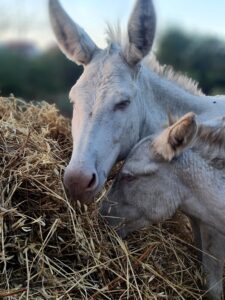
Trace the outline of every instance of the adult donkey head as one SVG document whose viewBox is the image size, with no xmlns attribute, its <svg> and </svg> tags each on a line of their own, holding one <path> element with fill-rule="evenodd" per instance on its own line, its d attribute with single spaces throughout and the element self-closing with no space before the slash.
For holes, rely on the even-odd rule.
<svg viewBox="0 0 225 300">
<path fill-rule="evenodd" d="M 132 147 L 140 138 L 140 132 L 143 125 L 143 109 L 141 103 L 141 89 L 137 82 L 138 72 L 141 60 L 147 55 L 153 44 L 156 22 L 154 8 L 151 0 L 138 0 L 131 15 L 128 26 L 128 38 L 123 47 L 112 41 L 106 49 L 99 49 L 83 29 L 70 18 L 62 8 L 57 0 L 49 0 L 49 6 L 51 23 L 60 48 L 69 59 L 84 66 L 84 71 L 80 78 L 70 91 L 70 99 L 73 104 L 72 132 L 73 140 L 73 150 L 70 162 L 66 169 L 64 179 L 65 184 L 74 199 L 84 200 L 91 199 L 102 187 L 112 167 L 118 159 L 124 158 Z"/>
</svg>

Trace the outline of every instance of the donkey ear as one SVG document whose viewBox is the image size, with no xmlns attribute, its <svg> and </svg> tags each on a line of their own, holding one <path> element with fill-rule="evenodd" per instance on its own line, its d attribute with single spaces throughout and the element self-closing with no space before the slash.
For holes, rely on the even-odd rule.
<svg viewBox="0 0 225 300">
<path fill-rule="evenodd" d="M 160 155 L 166 160 L 170 161 L 176 156 L 180 154 L 186 147 L 190 145 L 195 136 L 197 132 L 197 125 L 194 113 L 188 113 L 181 118 L 174 124 L 166 129 L 154 139 L 153 144 L 153 148 L 156 154 Z"/>
<path fill-rule="evenodd" d="M 137 0 L 136 4 L 131 15 L 128 25 L 128 42 L 125 48 L 124 54 L 125 58 L 130 65 L 135 65 L 143 58 L 148 54 L 152 46 L 154 40 L 156 25 L 156 19 L 155 12 L 152 0 Z"/>
<path fill-rule="evenodd" d="M 58 44 L 63 53 L 71 60 L 79 64 L 84 64 L 84 65 L 88 64 L 91 60 L 97 48 L 95 44 L 83 29 L 78 25 L 74 22 L 72 20 L 63 9 L 60 4 L 58 0 L 49 0 L 49 11 L 50 19 L 52 26 L 54 32 L 58 42 Z"/>
</svg>

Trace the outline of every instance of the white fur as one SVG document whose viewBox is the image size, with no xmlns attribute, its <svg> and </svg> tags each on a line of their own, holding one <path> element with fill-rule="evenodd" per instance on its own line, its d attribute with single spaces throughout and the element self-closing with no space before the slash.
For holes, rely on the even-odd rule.
<svg viewBox="0 0 225 300">
<path fill-rule="evenodd" d="M 122 45 L 121 39 L 124 39 L 119 28 L 114 32 L 110 26 L 108 39 L 109 45 L 105 50 L 99 49 L 91 41 L 87 34 L 80 30 L 80 27 L 65 15 L 58 5 L 56 10 L 50 4 L 51 19 L 59 45 L 66 55 L 76 61 L 84 63 L 84 71 L 77 83 L 71 89 L 70 98 L 74 106 L 74 113 L 72 121 L 73 149 L 71 160 L 65 172 L 65 183 L 75 199 L 90 198 L 95 195 L 103 186 L 111 169 L 115 162 L 126 157 L 133 146 L 142 138 L 159 130 L 167 121 L 168 112 L 178 117 L 192 110 L 196 115 L 198 120 L 206 120 L 220 116 L 225 110 L 225 98 L 206 97 L 196 88 L 196 84 L 182 76 L 176 74 L 171 70 L 161 66 L 147 54 L 151 49 L 155 31 L 155 15 L 151 0 L 137 0 L 135 7 L 130 19 L 128 28 L 129 36 Z M 141 29 L 142 23 L 149 25 Z M 148 18 L 143 22 L 142 18 Z M 75 33 L 76 39 L 71 33 Z"/>
</svg>

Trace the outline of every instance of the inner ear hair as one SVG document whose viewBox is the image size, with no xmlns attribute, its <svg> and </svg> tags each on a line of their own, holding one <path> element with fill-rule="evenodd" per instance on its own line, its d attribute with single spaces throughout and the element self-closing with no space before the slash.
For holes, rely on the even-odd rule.
<svg viewBox="0 0 225 300">
<path fill-rule="evenodd" d="M 185 115 L 177 121 L 174 125 L 170 126 L 169 134 L 168 139 L 168 143 L 170 144 L 174 151 L 176 151 L 178 147 L 184 146 L 190 142 L 193 138 L 197 130 L 197 125 L 195 119 L 195 114 L 191 112 Z"/>
<path fill-rule="evenodd" d="M 189 127 L 192 121 L 192 119 L 183 119 L 182 117 L 182 119 L 175 122 L 174 126 L 172 125 L 168 135 L 168 142 L 174 151 L 175 151 L 184 144 L 186 136 L 189 135 L 188 132 Z"/>
<path fill-rule="evenodd" d="M 184 137 L 172 136 L 170 135 L 168 139 L 168 142 L 174 151 L 175 151 L 184 144 Z"/>
<path fill-rule="evenodd" d="M 176 152 L 180 150 L 181 150 L 191 143 L 191 142 L 196 134 L 197 130 L 197 126 L 194 113 L 190 112 L 185 115 L 180 119 L 173 125 L 170 128 L 168 138 L 168 142 L 175 153 Z"/>
</svg>

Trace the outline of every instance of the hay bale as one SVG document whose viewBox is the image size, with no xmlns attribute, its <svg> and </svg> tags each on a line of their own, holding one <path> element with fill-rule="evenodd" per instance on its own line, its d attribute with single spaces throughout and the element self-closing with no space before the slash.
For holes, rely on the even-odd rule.
<svg viewBox="0 0 225 300">
<path fill-rule="evenodd" d="M 194 251 L 190 244 L 191 240 L 190 234 L 183 231 L 181 222 L 186 229 L 187 223 L 179 220 L 172 220 L 158 226 L 153 226 L 147 231 L 143 231 L 130 235 L 126 241 L 122 241 L 99 217 L 97 204 L 83 209 L 68 200 L 62 183 L 62 175 L 71 153 L 71 146 L 70 121 L 60 116 L 54 105 L 50 105 L 44 102 L 34 105 L 12 98 L 0 98 L 0 193 L 1 197 L 0 218 L 0 228 L 1 240 L 0 261 L 1 273 L 0 298 L 17 299 L 139 299 L 199 299 L 201 292 L 198 287 L 200 280 L 199 268 Z"/>
</svg>

